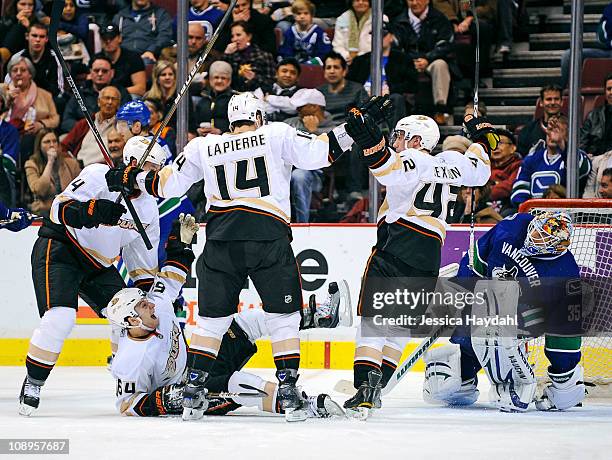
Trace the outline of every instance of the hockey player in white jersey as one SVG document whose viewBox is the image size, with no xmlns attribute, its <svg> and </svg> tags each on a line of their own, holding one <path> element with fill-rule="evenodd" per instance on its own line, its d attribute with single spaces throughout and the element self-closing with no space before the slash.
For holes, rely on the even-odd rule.
<svg viewBox="0 0 612 460">
<path fill-rule="evenodd" d="M 348 116 L 346 129 L 362 149 L 363 158 L 378 181 L 386 187 L 386 197 L 379 210 L 377 241 L 365 269 L 357 312 L 363 317 L 358 331 L 354 365 L 354 385 L 358 393 L 343 404 L 349 414 L 360 418 L 367 417 L 370 408 L 380 407 L 380 391 L 387 383 L 396 368 L 409 335 L 409 330 L 392 331 L 372 325 L 371 318 L 382 312 L 372 303 L 374 291 L 399 288 L 415 291 L 432 292 L 435 288 L 440 266 L 440 254 L 446 231 L 446 218 L 453 208 L 459 189 L 462 185 L 479 186 L 486 184 L 490 175 L 490 164 L 488 153 L 495 148 L 498 138 L 490 124 L 484 120 L 466 116 L 465 124 L 473 142 L 464 155 L 453 151 L 444 151 L 435 156 L 431 154 L 440 137 L 438 126 L 429 116 L 413 115 L 398 121 L 389 146 L 370 114 L 353 109 Z M 422 303 L 412 306 L 414 313 L 424 312 L 428 305 Z M 396 304 L 385 310 L 394 316 L 402 313 Z M 371 110 L 376 115 L 376 103 Z"/>
<path fill-rule="evenodd" d="M 41 323 L 33 333 L 26 358 L 27 376 L 21 389 L 19 413 L 29 416 L 39 405 L 40 391 L 59 357 L 64 341 L 69 335 L 75 323 L 79 296 L 89 304 L 99 316 L 115 293 L 126 285 L 112 263 L 121 252 L 131 279 L 141 288 L 148 289 L 157 270 L 157 247 L 159 240 L 158 212 L 155 199 L 141 192 L 129 196 L 153 246 L 153 250 L 147 250 L 129 214 L 123 205 L 115 203 L 118 193 L 108 191 L 104 177 L 109 168 L 102 164 L 92 164 L 84 169 L 52 203 L 49 219 L 45 219 L 32 251 L 32 276 Z M 149 141 L 138 136 L 129 140 L 124 148 L 124 160 L 128 164 L 139 160 Z M 165 155 L 155 147 L 144 166 L 149 170 L 158 170 L 165 160 Z"/>
<path fill-rule="evenodd" d="M 317 169 L 328 166 L 344 152 L 349 150 L 353 142 L 342 126 L 320 136 L 299 131 L 283 123 L 264 124 L 265 116 L 261 103 L 251 92 L 232 96 L 227 109 L 231 133 L 196 138 L 189 143 L 173 164 L 157 172 L 141 172 L 120 168 L 113 169 L 106 175 L 110 190 L 132 192 L 136 187 L 156 197 L 182 196 L 191 185 L 203 179 L 207 213 L 206 240 L 204 255 L 197 267 L 199 286 L 199 315 L 190 345 L 188 360 L 188 379 L 184 394 L 185 419 L 201 418 L 206 410 L 205 386 L 219 349 L 222 337 L 230 325 L 239 301 L 239 293 L 249 276 L 263 301 L 279 382 L 277 400 L 285 413 L 294 412 L 287 420 L 306 419 L 306 404 L 296 387 L 300 356 L 299 337 L 298 333 L 302 300 L 300 277 L 290 242 L 290 176 L 293 166 L 303 169 Z"/>
<path fill-rule="evenodd" d="M 127 288 L 117 292 L 107 307 L 107 314 L 110 321 L 122 328 L 117 354 L 113 361 L 111 371 L 116 380 L 116 405 L 121 414 L 136 416 L 178 415 L 183 411 L 182 403 L 184 386 L 182 382 L 187 358 L 187 347 L 172 305 L 186 279 L 194 258 L 190 243 L 198 228 L 193 217 L 181 215 L 173 226 L 166 248 L 168 257 L 148 294 L 136 288 Z M 223 338 L 218 357 L 213 366 L 206 396 L 209 403 L 206 415 L 223 415 L 243 405 L 258 407 L 262 410 L 275 413 L 281 410 L 276 403 L 276 384 L 240 370 L 257 350 L 255 340 L 268 334 L 263 311 L 258 309 L 250 309 L 236 315 L 228 331 Z M 309 397 L 303 394 L 308 403 L 308 416 L 320 418 L 335 415 L 342 416 L 345 412 L 326 394 Z M 226 393 L 227 397 L 213 396 Z"/>
</svg>

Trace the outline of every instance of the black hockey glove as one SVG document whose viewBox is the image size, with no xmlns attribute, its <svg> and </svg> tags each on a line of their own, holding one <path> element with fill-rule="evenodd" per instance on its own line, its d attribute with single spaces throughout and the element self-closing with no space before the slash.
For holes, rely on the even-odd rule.
<svg viewBox="0 0 612 460">
<path fill-rule="evenodd" d="M 143 416 L 178 415 L 182 413 L 183 407 L 182 408 L 183 390 L 184 386 L 181 384 L 172 384 L 157 389 L 153 392 L 147 395 L 137 404 L 134 410 L 138 415 Z"/>
<path fill-rule="evenodd" d="M 384 96 L 372 96 L 365 104 L 360 107 L 361 112 L 370 116 L 374 121 L 376 123 L 384 122 L 391 123 L 394 114 L 392 101 L 389 99 L 388 95 Z"/>
<path fill-rule="evenodd" d="M 113 226 L 118 224 L 120 217 L 126 212 L 126 208 L 122 205 L 106 199 L 93 199 L 86 202 L 80 203 L 80 220 L 83 227 L 90 228 L 95 227 L 101 224 L 109 225 Z"/>
<path fill-rule="evenodd" d="M 105 176 L 109 191 L 114 192 L 121 192 L 127 194 L 128 196 L 133 194 L 137 190 L 136 177 L 138 173 L 142 172 L 142 169 L 132 166 L 119 166 L 121 167 L 111 168 L 105 175 Z"/>
<path fill-rule="evenodd" d="M 464 121 L 463 125 L 469 139 L 482 145 L 489 154 L 497 148 L 500 138 L 495 129 L 485 117 L 477 117 L 477 118 L 470 114 L 469 114 L 464 117 Z"/>
<path fill-rule="evenodd" d="M 360 148 L 363 149 L 364 156 L 369 156 L 379 152 L 386 148 L 386 140 L 380 129 L 371 117 L 363 114 L 358 108 L 352 108 L 349 112 L 346 118 L 346 131 Z"/>
</svg>

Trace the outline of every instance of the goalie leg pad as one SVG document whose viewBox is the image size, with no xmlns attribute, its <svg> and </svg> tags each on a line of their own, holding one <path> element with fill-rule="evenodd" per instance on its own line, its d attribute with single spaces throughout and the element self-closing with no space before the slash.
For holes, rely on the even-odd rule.
<svg viewBox="0 0 612 460">
<path fill-rule="evenodd" d="M 586 393 L 586 389 L 584 383 L 584 372 L 582 366 L 578 365 L 568 372 L 556 374 L 549 371 L 548 374 L 551 379 L 552 383 L 544 389 L 543 398 L 535 403 L 538 410 L 564 410 L 576 406 L 584 400 Z"/>
<path fill-rule="evenodd" d="M 461 386 L 460 353 L 459 345 L 452 344 L 430 350 L 425 353 L 423 357 L 426 366 L 425 373 L 425 378 L 423 386 L 423 397 L 426 402 L 433 404 L 444 402 L 449 398 L 460 390 Z"/>
</svg>

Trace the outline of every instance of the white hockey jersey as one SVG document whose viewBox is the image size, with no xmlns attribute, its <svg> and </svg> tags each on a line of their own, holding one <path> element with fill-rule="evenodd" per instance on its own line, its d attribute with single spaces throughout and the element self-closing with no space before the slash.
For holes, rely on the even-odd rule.
<svg viewBox="0 0 612 460">
<path fill-rule="evenodd" d="M 192 184 L 204 179 L 204 190 L 207 201 L 207 239 L 230 240 L 269 240 L 286 236 L 289 230 L 290 216 L 290 182 L 292 167 L 311 170 L 329 166 L 334 160 L 327 135 L 316 135 L 300 131 L 283 123 L 269 123 L 253 131 L 236 134 L 210 135 L 193 139 L 173 163 L 155 174 L 140 173 L 137 179 L 139 188 L 155 196 L 170 197 L 183 195 Z M 338 127 L 339 133 L 335 136 L 345 152 L 353 142 L 345 133 L 343 127 Z"/>
<path fill-rule="evenodd" d="M 165 265 L 156 276 L 152 287 L 147 295 L 147 299 L 155 304 L 155 314 L 159 319 L 159 326 L 156 332 L 144 338 L 133 338 L 124 330 L 118 342 L 118 349 L 111 366 L 111 372 L 117 381 L 116 392 L 116 408 L 125 415 L 140 415 L 138 405 L 145 402 L 146 396 L 158 388 L 181 382 L 186 365 L 187 346 L 179 323 L 174 312 L 172 303 L 179 294 L 181 288 L 186 280 L 187 273 L 174 265 Z"/>
<path fill-rule="evenodd" d="M 446 236 L 446 219 L 452 211 L 461 186 L 481 186 L 486 184 L 490 176 L 490 159 L 480 144 L 473 143 L 464 154 L 454 151 L 444 151 L 434 156 L 415 149 L 408 149 L 398 153 L 390 151 L 391 155 L 384 163 L 376 167 L 369 167 L 372 173 L 380 183 L 386 186 L 386 197 L 380 208 L 378 217 L 379 227 L 377 247 L 393 254 L 410 265 L 433 271 L 439 268 L 440 248 Z"/>
<path fill-rule="evenodd" d="M 160 238 L 159 217 L 156 200 L 144 193 L 131 201 L 146 230 L 153 247 L 151 250 L 147 250 L 128 210 L 122 215 L 118 225 L 114 226 L 101 225 L 93 228 L 74 228 L 65 223 L 60 210 L 60 203 L 72 200 L 84 202 L 93 199 L 106 199 L 114 201 L 120 194 L 116 192 L 109 192 L 105 179 L 105 174 L 109 168 L 102 164 L 93 164 L 86 167 L 66 188 L 63 192 L 55 197 L 50 212 L 50 219 L 53 223 L 63 225 L 66 230 L 66 236 L 92 265 L 98 268 L 110 266 L 121 253 L 131 279 L 136 282 L 142 279 L 152 279 L 158 271 L 157 250 Z"/>
</svg>

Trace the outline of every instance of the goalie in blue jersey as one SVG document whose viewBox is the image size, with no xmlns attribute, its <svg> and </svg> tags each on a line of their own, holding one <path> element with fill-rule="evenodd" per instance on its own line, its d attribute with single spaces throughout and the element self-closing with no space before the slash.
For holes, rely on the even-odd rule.
<svg viewBox="0 0 612 460">
<path fill-rule="evenodd" d="M 524 412 L 534 400 L 538 410 L 565 410 L 580 404 L 585 396 L 582 365 L 580 365 L 582 288 L 578 266 L 569 248 L 573 232 L 572 220 L 567 213 L 547 211 L 536 215 L 521 213 L 500 222 L 479 239 L 474 246 L 473 263 L 470 265 L 468 254 L 463 257 L 457 277 L 464 285 L 482 278 L 516 280 L 515 301 L 519 335 L 492 334 L 482 337 L 465 326 L 458 327 L 451 338 L 451 345 L 431 350 L 423 357 L 427 365 L 423 393 L 426 402 L 454 405 L 471 405 L 478 399 L 477 372 L 483 368 L 491 383 L 490 397 L 500 410 L 510 412 Z M 536 398 L 537 380 L 526 356 L 526 349 L 522 334 L 532 337 L 545 334 L 545 353 L 550 363 L 548 373 L 551 383 L 545 388 L 542 397 Z"/>
</svg>

